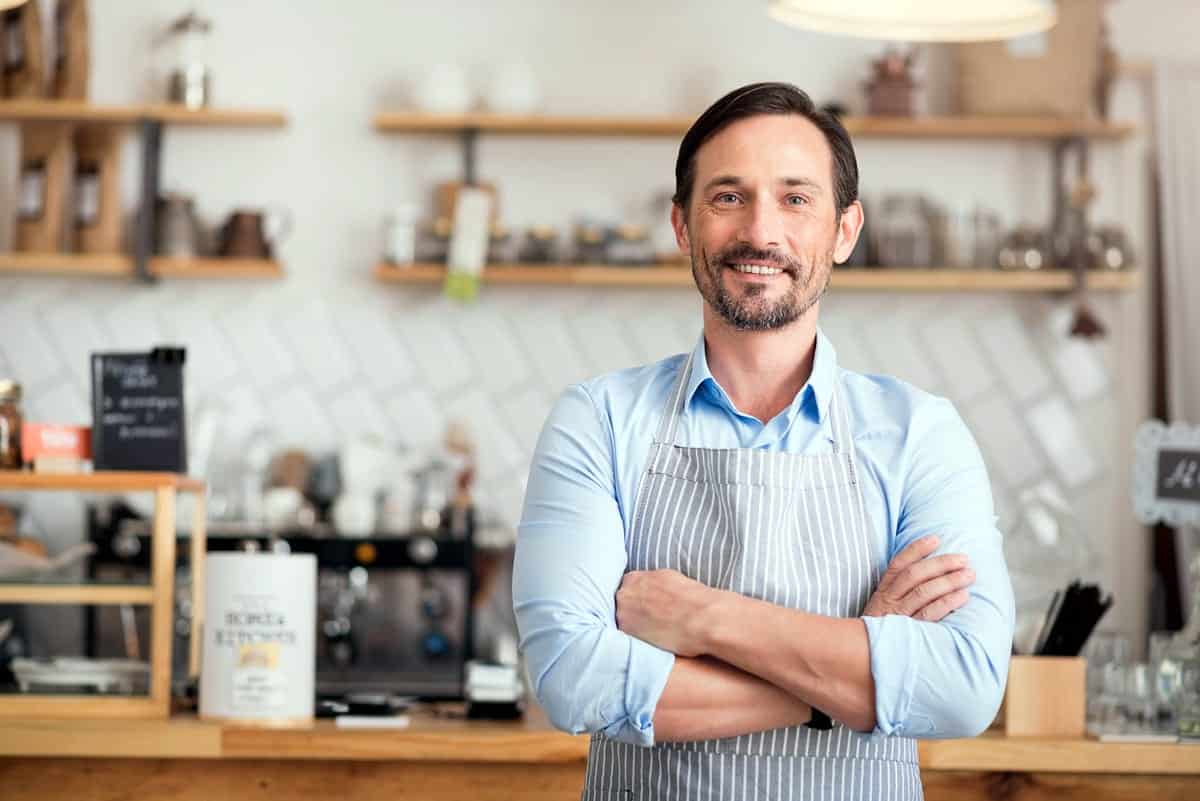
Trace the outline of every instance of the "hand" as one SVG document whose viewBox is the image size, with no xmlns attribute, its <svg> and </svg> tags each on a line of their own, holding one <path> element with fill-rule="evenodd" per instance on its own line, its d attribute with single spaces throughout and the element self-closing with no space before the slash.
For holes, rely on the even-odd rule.
<svg viewBox="0 0 1200 801">
<path fill-rule="evenodd" d="M 676 571 L 663 569 L 651 571 L 636 571 L 625 574 L 616 595 L 616 617 L 618 628 L 622 631 L 680 656 L 691 657 L 701 655 L 702 613 L 717 591 Z"/>
<path fill-rule="evenodd" d="M 875 617 L 893 614 L 908 616 L 922 621 L 937 622 L 965 604 L 969 598 L 966 588 L 975 581 L 974 571 L 970 569 L 965 555 L 953 554 L 929 557 L 938 545 L 938 537 L 931 535 L 917 540 L 900 552 L 891 563 L 864 609 L 863 615 Z"/>
</svg>

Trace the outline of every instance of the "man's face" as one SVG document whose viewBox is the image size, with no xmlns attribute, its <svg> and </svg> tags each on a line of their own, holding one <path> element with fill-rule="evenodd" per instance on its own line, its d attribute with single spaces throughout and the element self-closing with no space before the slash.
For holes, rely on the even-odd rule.
<svg viewBox="0 0 1200 801">
<path fill-rule="evenodd" d="M 736 121 L 705 142 L 697 152 L 690 209 L 673 208 L 672 220 L 681 249 L 689 255 L 695 280 L 704 299 L 728 323 L 739 330 L 762 331 L 785 327 L 814 307 L 827 286 L 834 261 L 843 261 L 851 254 L 862 222 L 861 208 L 856 202 L 838 218 L 833 181 L 832 152 L 824 136 L 814 124 L 799 115 L 763 115 Z"/>
</svg>

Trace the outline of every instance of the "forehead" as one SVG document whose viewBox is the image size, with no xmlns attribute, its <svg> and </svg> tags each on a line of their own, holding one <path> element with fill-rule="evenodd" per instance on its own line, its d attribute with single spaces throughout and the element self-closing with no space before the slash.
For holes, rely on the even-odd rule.
<svg viewBox="0 0 1200 801">
<path fill-rule="evenodd" d="M 696 155 L 696 186 L 702 186 L 711 176 L 728 174 L 750 181 L 773 181 L 785 178 L 807 178 L 827 188 L 832 184 L 832 153 L 823 133 L 805 117 L 793 114 L 772 114 L 745 118 L 728 125 L 701 145 Z"/>
</svg>

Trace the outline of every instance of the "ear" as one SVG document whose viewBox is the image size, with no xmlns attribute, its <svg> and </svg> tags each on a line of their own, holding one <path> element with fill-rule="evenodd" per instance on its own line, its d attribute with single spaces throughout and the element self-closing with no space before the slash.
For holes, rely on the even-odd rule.
<svg viewBox="0 0 1200 801">
<path fill-rule="evenodd" d="M 691 248 L 690 239 L 686 223 L 686 215 L 684 209 L 680 206 L 676 204 L 672 204 L 671 211 L 671 222 L 675 235 L 678 247 L 683 254 L 690 256 L 691 252 Z"/>
<path fill-rule="evenodd" d="M 838 225 L 837 238 L 834 251 L 834 263 L 839 264 L 844 263 L 853 252 L 864 223 L 864 212 L 860 201 L 855 201 L 842 212 Z"/>
</svg>

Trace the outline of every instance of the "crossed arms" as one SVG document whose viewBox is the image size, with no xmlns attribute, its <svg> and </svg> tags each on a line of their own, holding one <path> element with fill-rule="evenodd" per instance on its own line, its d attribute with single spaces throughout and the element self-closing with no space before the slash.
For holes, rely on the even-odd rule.
<svg viewBox="0 0 1200 801">
<path fill-rule="evenodd" d="M 819 616 L 710 588 L 672 571 L 626 573 L 625 529 L 615 484 L 611 433 L 584 388 L 576 387 L 561 398 L 540 438 L 529 483 L 514 568 L 514 605 L 530 677 L 538 699 L 556 725 L 571 732 L 597 732 L 636 744 L 728 736 L 807 722 L 811 704 L 851 728 L 885 735 L 971 737 L 989 724 L 1002 696 L 1012 635 L 1013 605 L 985 472 L 972 442 L 959 459 L 965 429 L 953 411 L 906 454 L 905 489 L 891 538 L 890 568 L 859 619 Z"/>
</svg>

